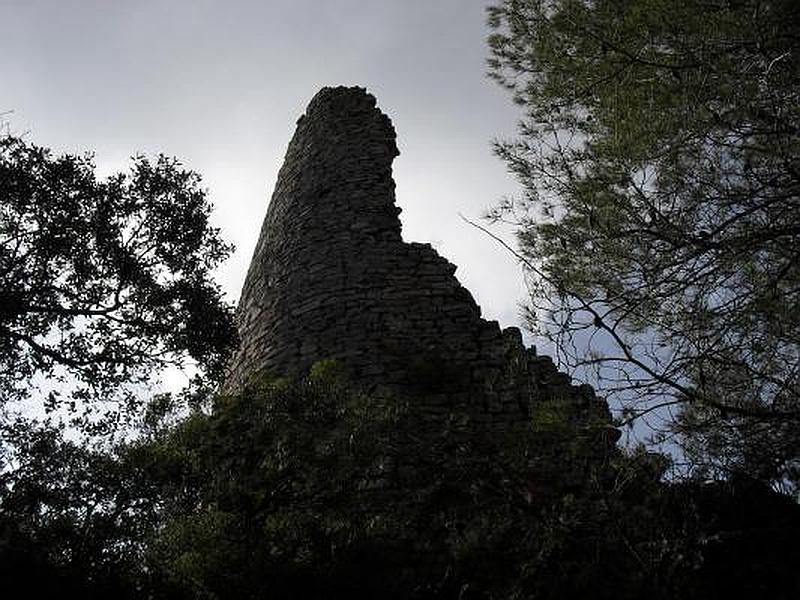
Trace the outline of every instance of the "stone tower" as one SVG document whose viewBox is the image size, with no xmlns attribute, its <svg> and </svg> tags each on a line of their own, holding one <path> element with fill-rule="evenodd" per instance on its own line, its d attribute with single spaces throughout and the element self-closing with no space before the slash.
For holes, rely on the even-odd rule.
<svg viewBox="0 0 800 600">
<path fill-rule="evenodd" d="M 572 387 L 569 377 L 558 372 L 549 358 L 537 356 L 534 349 L 525 348 L 517 328 L 501 330 L 496 322 L 482 319 L 478 305 L 454 276 L 456 268 L 427 245 L 403 242 L 395 199 L 391 165 L 398 153 L 393 125 L 364 88 L 322 88 L 299 119 L 274 191 L 241 295 L 237 317 L 242 346 L 233 361 L 225 389 L 230 392 L 240 388 L 253 373 L 299 374 L 321 359 L 334 359 L 344 366 L 352 382 L 372 393 L 394 392 L 417 400 L 419 413 L 443 414 L 457 406 L 469 412 L 476 421 L 503 427 L 527 419 L 529 403 L 543 396 L 560 397 L 578 407 L 606 414 L 607 409 L 588 386 Z"/>
</svg>

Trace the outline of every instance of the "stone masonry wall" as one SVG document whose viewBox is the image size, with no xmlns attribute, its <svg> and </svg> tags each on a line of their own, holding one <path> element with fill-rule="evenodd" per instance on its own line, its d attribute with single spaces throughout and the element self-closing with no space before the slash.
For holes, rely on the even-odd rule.
<svg viewBox="0 0 800 600">
<path fill-rule="evenodd" d="M 242 292 L 237 315 L 241 346 L 232 364 L 225 391 L 236 391 L 255 373 L 293 374 L 302 372 L 321 359 L 334 359 L 343 365 L 354 383 L 373 393 L 398 392 L 417 400 L 419 414 L 442 415 L 459 405 L 480 422 L 502 426 L 527 419 L 530 402 L 543 397 L 562 398 L 585 410 L 607 414 L 606 404 L 596 399 L 590 386 L 571 386 L 569 376 L 558 372 L 551 360 L 524 346 L 517 328 L 501 330 L 496 321 L 485 321 L 471 295 L 454 276 L 456 268 L 426 244 L 403 242 L 390 165 L 398 153 L 393 125 L 363 88 L 322 88 L 299 119 L 276 185 Z"/>
</svg>

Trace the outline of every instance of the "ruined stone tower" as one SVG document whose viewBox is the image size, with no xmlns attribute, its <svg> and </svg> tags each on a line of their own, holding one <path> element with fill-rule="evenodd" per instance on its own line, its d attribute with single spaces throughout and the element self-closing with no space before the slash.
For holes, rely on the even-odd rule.
<svg viewBox="0 0 800 600">
<path fill-rule="evenodd" d="M 393 126 L 364 88 L 323 88 L 311 101 L 289 145 L 241 295 L 237 316 L 241 342 L 225 387 L 230 392 L 240 388 L 251 375 L 261 372 L 280 374 L 300 373 L 321 359 L 334 359 L 344 366 L 352 382 L 372 393 L 398 393 L 416 399 L 420 413 L 442 414 L 459 405 L 481 423 L 502 426 L 526 420 L 529 404 L 543 395 L 560 398 L 590 410 L 606 411 L 588 386 L 572 387 L 569 377 L 558 372 L 549 358 L 536 356 L 535 350 L 525 348 L 517 328 L 501 330 L 496 322 L 483 320 L 471 295 L 454 276 L 456 268 L 426 244 L 403 242 L 390 165 L 398 153 Z"/>
</svg>

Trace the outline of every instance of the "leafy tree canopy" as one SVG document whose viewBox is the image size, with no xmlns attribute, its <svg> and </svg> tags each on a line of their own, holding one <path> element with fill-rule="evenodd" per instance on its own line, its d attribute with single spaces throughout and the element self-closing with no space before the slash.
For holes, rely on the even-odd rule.
<svg viewBox="0 0 800 600">
<path fill-rule="evenodd" d="M 785 482 L 797 479 L 800 369 L 800 129 L 800 7 L 794 0 L 681 1 L 665 0 L 504 0 L 489 9 L 490 75 L 509 90 L 524 112 L 517 139 L 496 144 L 496 151 L 523 185 L 523 197 L 503 203 L 492 216 L 518 225 L 520 256 L 531 272 L 531 320 L 539 331 L 557 343 L 562 359 L 572 368 L 589 369 L 606 393 L 618 393 L 632 419 L 658 407 L 677 406 L 682 417 L 670 423 L 691 441 L 694 456 L 712 470 L 745 470 L 765 480 Z"/>
<path fill-rule="evenodd" d="M 135 157 L 130 171 L 98 181 L 91 156 L 57 155 L 17 137 L 7 135 L 0 139 L 0 390 L 0 402 L 24 396 L 34 381 L 50 380 L 49 389 L 75 388 L 71 400 L 110 397 L 124 385 L 145 381 L 164 366 L 191 357 L 211 376 L 220 376 L 226 355 L 236 338 L 230 309 L 210 274 L 232 250 L 209 223 L 211 208 L 197 174 L 183 168 L 175 159 Z M 59 402 L 57 390 L 50 393 L 50 404 Z"/>
</svg>

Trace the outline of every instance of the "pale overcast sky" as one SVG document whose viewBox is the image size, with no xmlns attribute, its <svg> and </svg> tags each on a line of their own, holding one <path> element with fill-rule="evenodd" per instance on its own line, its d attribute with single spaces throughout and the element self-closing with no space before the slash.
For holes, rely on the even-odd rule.
<svg viewBox="0 0 800 600">
<path fill-rule="evenodd" d="M 506 325 L 519 324 L 518 305 L 525 295 L 519 268 L 506 252 L 460 219 L 459 213 L 475 218 L 505 194 L 515 193 L 516 185 L 501 162 L 491 154 L 491 139 L 513 134 L 517 113 L 506 93 L 485 77 L 486 43 L 485 0 L 0 0 L 0 112 L 13 110 L 6 119 L 14 133 L 26 132 L 30 141 L 59 151 L 94 152 L 101 174 L 126 169 L 132 153 L 171 154 L 202 175 L 216 209 L 216 222 L 238 251 L 218 276 L 231 300 L 237 299 L 275 180 L 296 121 L 315 92 L 326 84 L 366 86 L 395 124 L 401 156 L 393 163 L 405 240 L 428 242 L 458 267 L 457 274 L 482 307 L 485 316 Z"/>
</svg>

